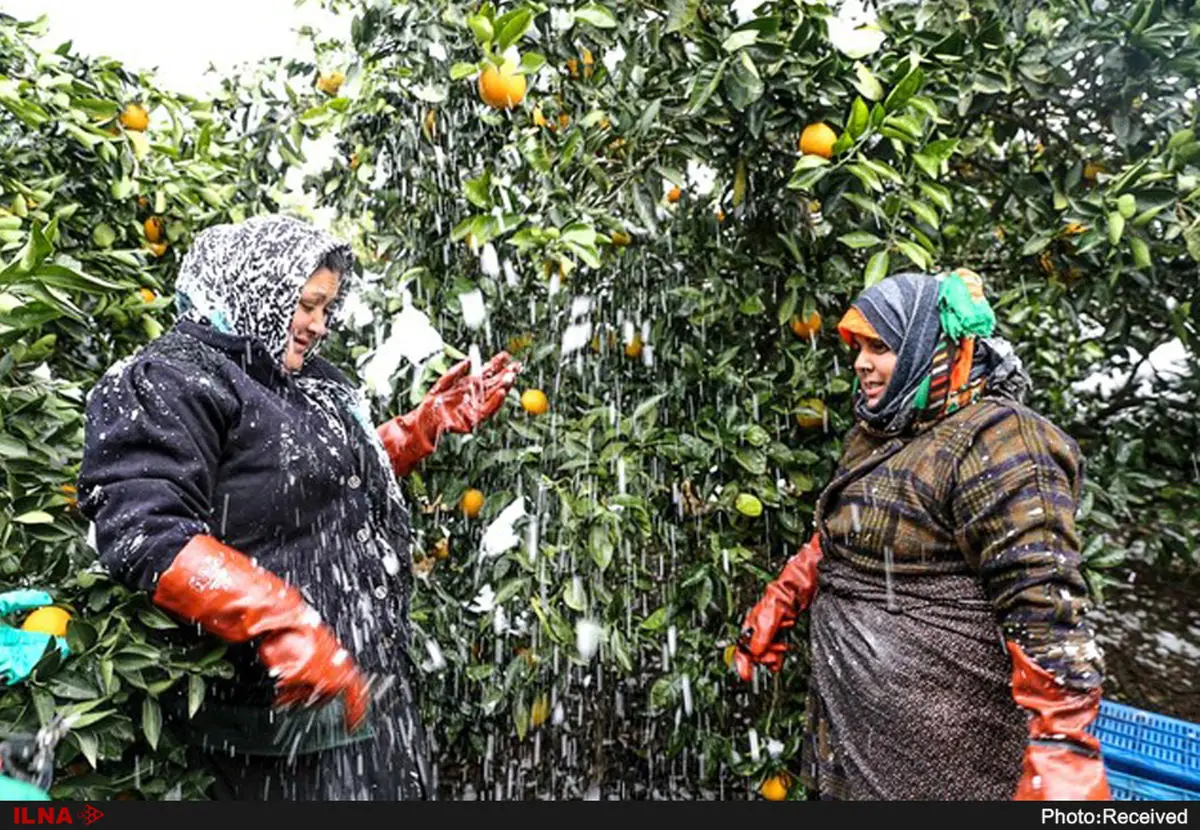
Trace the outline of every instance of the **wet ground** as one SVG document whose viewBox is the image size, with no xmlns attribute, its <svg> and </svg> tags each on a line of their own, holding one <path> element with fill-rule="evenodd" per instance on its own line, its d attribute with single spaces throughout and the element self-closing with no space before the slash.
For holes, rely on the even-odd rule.
<svg viewBox="0 0 1200 830">
<path fill-rule="evenodd" d="M 1140 708 L 1200 723 L 1200 571 L 1164 573 L 1148 565 L 1138 564 L 1113 575 L 1123 580 L 1123 586 L 1106 589 L 1105 604 L 1094 612 L 1098 639 L 1104 650 L 1107 672 L 1104 690 L 1105 697 Z"/>
</svg>

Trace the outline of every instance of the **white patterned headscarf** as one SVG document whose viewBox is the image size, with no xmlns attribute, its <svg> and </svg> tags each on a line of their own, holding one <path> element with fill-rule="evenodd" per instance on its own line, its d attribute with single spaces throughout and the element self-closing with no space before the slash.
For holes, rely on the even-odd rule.
<svg viewBox="0 0 1200 830">
<path fill-rule="evenodd" d="M 176 300 L 181 317 L 212 326 L 217 331 L 257 340 L 278 364 L 283 360 L 293 319 L 302 288 L 315 271 L 324 265 L 339 273 L 339 296 L 328 308 L 328 327 L 333 328 L 355 260 L 349 246 L 308 223 L 286 216 L 271 215 L 252 218 L 237 224 L 224 224 L 211 227 L 198 234 L 182 264 L 176 287 Z M 319 343 L 307 353 L 316 354 Z"/>
</svg>

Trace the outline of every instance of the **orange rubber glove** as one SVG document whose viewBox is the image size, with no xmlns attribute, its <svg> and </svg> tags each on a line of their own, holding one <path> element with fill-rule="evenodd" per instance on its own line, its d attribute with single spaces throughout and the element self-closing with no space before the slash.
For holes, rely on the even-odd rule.
<svg viewBox="0 0 1200 830">
<path fill-rule="evenodd" d="M 426 457 L 434 451 L 443 432 L 469 433 L 481 422 L 495 413 L 502 405 L 522 366 L 505 352 L 500 352 L 487 363 L 478 377 L 470 374 L 470 361 L 461 361 L 438 380 L 415 410 L 391 419 L 378 427 L 377 431 L 398 476 L 406 476 Z"/>
<path fill-rule="evenodd" d="M 1032 714 L 1029 723 L 1030 741 L 1024 754 L 1021 777 L 1014 800 L 1112 800 L 1097 738 L 1086 731 L 1099 712 L 1101 694 L 1099 688 L 1084 692 L 1073 690 L 1056 681 L 1050 673 L 1037 664 L 1014 642 L 1008 640 L 1006 647 L 1013 660 L 1012 689 L 1014 700 Z"/>
<path fill-rule="evenodd" d="M 158 581 L 152 600 L 156 605 L 202 627 L 206 631 L 230 643 L 243 643 L 259 637 L 258 657 L 276 683 L 276 705 L 307 705 L 343 695 L 347 727 L 354 732 L 362 723 L 368 710 L 368 685 L 353 658 L 296 588 L 256 564 L 243 554 L 208 535 L 196 535 L 187 543 Z"/>
<path fill-rule="evenodd" d="M 810 605 L 817 589 L 817 566 L 822 556 L 819 533 L 815 533 L 787 563 L 777 579 L 769 583 L 762 598 L 745 617 L 735 653 L 735 666 L 743 682 L 752 680 L 754 663 L 766 666 L 772 672 L 780 671 L 788 647 L 781 636 L 794 626 L 798 615 Z"/>
</svg>

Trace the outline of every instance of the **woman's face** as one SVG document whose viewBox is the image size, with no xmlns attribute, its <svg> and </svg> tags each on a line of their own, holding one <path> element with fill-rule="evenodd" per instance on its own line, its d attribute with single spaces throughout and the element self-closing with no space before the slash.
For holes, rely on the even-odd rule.
<svg viewBox="0 0 1200 830">
<path fill-rule="evenodd" d="M 285 369 L 292 372 L 299 370 L 303 363 L 305 353 L 314 345 L 316 341 L 327 333 L 326 323 L 328 306 L 337 298 L 339 274 L 326 267 L 321 267 L 309 279 L 303 287 L 289 331 L 289 335 L 283 361 Z"/>
<path fill-rule="evenodd" d="M 883 398 L 894 371 L 897 355 L 881 340 L 856 334 L 854 338 L 859 351 L 854 363 L 854 368 L 865 396 L 868 408 L 874 409 Z"/>
</svg>

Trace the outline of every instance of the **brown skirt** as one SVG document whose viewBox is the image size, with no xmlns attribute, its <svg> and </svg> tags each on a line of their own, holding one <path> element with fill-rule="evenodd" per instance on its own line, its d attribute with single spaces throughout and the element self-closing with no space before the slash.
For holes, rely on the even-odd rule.
<svg viewBox="0 0 1200 830">
<path fill-rule="evenodd" d="M 859 570 L 834 556 L 821 563 L 821 584 L 809 620 L 812 660 L 805 741 L 802 750 L 802 780 L 812 798 L 847 800 L 965 800 L 1009 800 L 1015 791 L 1027 736 L 1027 716 L 1013 701 L 1010 689 L 1011 666 L 994 614 L 976 577 L 970 574 L 894 576 L 890 594 L 885 576 Z"/>
</svg>

